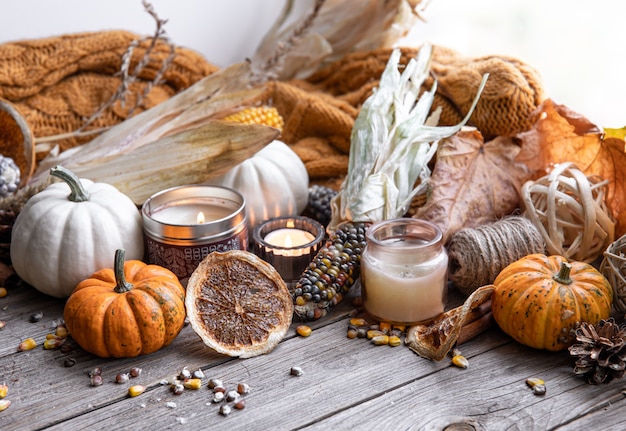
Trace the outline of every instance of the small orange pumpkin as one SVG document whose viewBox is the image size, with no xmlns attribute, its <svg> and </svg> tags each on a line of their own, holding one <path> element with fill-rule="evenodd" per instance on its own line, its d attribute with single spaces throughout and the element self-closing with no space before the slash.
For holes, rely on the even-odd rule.
<svg viewBox="0 0 626 431">
<path fill-rule="evenodd" d="M 568 262 L 565 257 L 558 255 L 546 256 L 542 254 L 531 254 L 512 263 L 502 270 L 493 283 L 496 287 L 492 297 L 493 318 L 503 331 L 522 344 L 535 348 L 556 351 L 563 350 L 574 342 L 572 330 L 583 321 L 592 324 L 609 317 L 613 296 L 613 290 L 607 279 L 591 265 L 576 261 Z"/>
<path fill-rule="evenodd" d="M 131 260 L 124 262 L 125 251 L 121 248 L 115 252 L 114 269 L 108 268 L 99 270 L 78 284 L 68 299 L 64 309 L 64 320 L 71 336 L 83 349 L 102 358 L 113 357 L 133 357 L 154 352 L 168 345 L 176 338 L 183 326 L 186 314 L 184 302 L 185 290 L 174 273 L 163 267 L 156 265 L 148 265 L 139 260 Z"/>
</svg>

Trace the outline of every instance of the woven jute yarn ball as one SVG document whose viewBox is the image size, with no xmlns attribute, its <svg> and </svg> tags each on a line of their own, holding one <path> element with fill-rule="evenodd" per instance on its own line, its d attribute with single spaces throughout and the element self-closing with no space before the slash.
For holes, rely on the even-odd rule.
<svg viewBox="0 0 626 431">
<path fill-rule="evenodd" d="M 452 234 L 446 246 L 449 258 L 449 278 L 457 290 L 467 297 L 480 287 L 491 284 L 505 267 L 527 255 L 537 253 L 545 253 L 545 247 L 543 239 L 531 221 L 524 217 L 515 215 L 507 217 L 500 220 L 473 228 L 465 227 Z"/>
<path fill-rule="evenodd" d="M 572 163 L 563 163 L 556 165 L 549 174 L 535 181 L 529 181 L 524 184 L 521 191 L 522 203 L 524 207 L 524 216 L 530 219 L 540 232 L 544 239 L 548 253 L 561 255 L 571 260 L 591 262 L 598 258 L 614 240 L 615 223 L 605 201 L 606 192 L 608 181 L 594 176 L 587 176 Z"/>
<path fill-rule="evenodd" d="M 600 268 L 601 273 L 605 276 L 613 288 L 613 306 L 617 312 L 626 314 L 626 234 L 614 242 L 606 249 Z"/>
</svg>

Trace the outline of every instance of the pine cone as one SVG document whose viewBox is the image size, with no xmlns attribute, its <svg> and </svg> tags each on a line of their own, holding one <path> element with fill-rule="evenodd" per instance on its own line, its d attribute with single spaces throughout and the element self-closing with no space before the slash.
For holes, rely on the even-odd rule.
<svg viewBox="0 0 626 431">
<path fill-rule="evenodd" d="M 575 374 L 585 378 L 589 384 L 608 383 L 614 379 L 620 378 L 625 374 L 626 364 L 626 326 L 617 325 L 612 317 L 601 321 L 594 325 L 584 322 L 576 329 L 575 333 L 577 342 L 568 348 L 570 355 L 577 358 L 574 367 Z"/>
<path fill-rule="evenodd" d="M 17 215 L 11 208 L 6 210 L 0 208 L 0 262 L 10 263 L 10 249 L 11 233 L 14 222 Z"/>
<path fill-rule="evenodd" d="M 0 198 L 0 262 L 10 264 L 10 247 L 12 228 L 18 214 L 26 203 L 32 196 L 41 191 L 51 183 L 50 179 L 33 186 L 26 186 L 7 196 Z"/>
</svg>

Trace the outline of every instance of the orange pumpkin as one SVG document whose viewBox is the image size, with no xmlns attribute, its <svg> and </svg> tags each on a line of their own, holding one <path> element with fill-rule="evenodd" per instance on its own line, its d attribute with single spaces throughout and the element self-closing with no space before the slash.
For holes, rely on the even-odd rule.
<svg viewBox="0 0 626 431">
<path fill-rule="evenodd" d="M 492 308 L 494 319 L 503 331 L 522 344 L 535 348 L 553 351 L 563 350 L 574 342 L 573 329 L 582 322 L 593 324 L 609 317 L 613 296 L 613 289 L 605 277 L 592 266 L 586 263 L 576 261 L 568 262 L 566 258 L 558 255 L 548 256 L 541 254 L 531 254 L 512 263 L 502 270 L 493 283 L 496 287 L 492 296 Z"/>
<path fill-rule="evenodd" d="M 184 302 L 185 290 L 174 273 L 163 267 L 156 265 L 148 265 L 138 260 L 131 260 L 124 262 L 124 249 L 116 250 L 114 267 L 99 270 L 78 284 L 68 299 L 64 309 L 65 324 L 71 336 L 83 349 L 100 357 L 133 357 L 154 352 L 170 344 L 175 338 L 183 327 L 186 314 Z"/>
</svg>

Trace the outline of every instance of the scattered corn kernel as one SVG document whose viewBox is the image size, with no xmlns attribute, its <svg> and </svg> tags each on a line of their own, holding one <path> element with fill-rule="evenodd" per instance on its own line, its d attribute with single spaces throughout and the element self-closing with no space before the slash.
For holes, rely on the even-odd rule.
<svg viewBox="0 0 626 431">
<path fill-rule="evenodd" d="M 175 395 L 179 395 L 183 393 L 185 389 L 185 387 L 182 383 L 178 382 L 171 385 L 171 390 Z"/>
<path fill-rule="evenodd" d="M 248 384 L 246 383 L 239 383 L 237 386 L 237 392 L 242 395 L 248 394 L 250 392 L 250 388 Z"/>
<path fill-rule="evenodd" d="M 31 350 L 36 347 L 37 343 L 36 342 L 33 338 L 27 338 L 18 345 L 18 351 L 26 351 Z"/>
<path fill-rule="evenodd" d="M 402 343 L 402 341 L 400 337 L 393 335 L 388 337 L 388 344 L 393 347 L 396 347 L 401 345 Z"/>
<path fill-rule="evenodd" d="M 535 395 L 545 395 L 546 391 L 546 388 L 544 384 L 537 384 L 532 387 L 532 390 Z"/>
<path fill-rule="evenodd" d="M 526 383 L 530 388 L 534 388 L 537 385 L 545 385 L 545 383 L 543 379 L 533 377 L 531 378 L 526 379 Z"/>
<path fill-rule="evenodd" d="M 389 338 L 388 336 L 383 334 L 384 335 L 378 335 L 374 336 L 371 340 L 373 344 L 378 345 L 388 345 L 389 343 Z"/>
<path fill-rule="evenodd" d="M 459 354 L 457 354 L 452 357 L 452 363 L 456 366 L 464 369 L 468 367 L 469 363 L 467 359 L 463 356 Z"/>
<path fill-rule="evenodd" d="M 6 322 L 5 321 L 1 321 L 0 319 L 0 330 L 4 329 L 6 325 Z"/>
<path fill-rule="evenodd" d="M 129 396 L 131 397 L 135 397 L 140 395 L 144 393 L 146 389 L 146 387 L 142 385 L 134 385 L 129 387 L 128 392 Z"/>
<path fill-rule="evenodd" d="M 68 333 L 68 332 L 67 328 L 63 325 L 60 325 L 56 327 L 55 331 L 55 335 L 59 337 L 63 338 L 67 337 Z"/>
<path fill-rule="evenodd" d="M 354 326 L 357 327 L 361 326 L 365 326 L 368 324 L 366 320 L 362 318 L 351 318 L 349 324 Z"/>
<path fill-rule="evenodd" d="M 44 341 L 43 346 L 44 349 L 48 350 L 55 349 L 62 345 L 65 340 L 62 338 L 58 338 L 60 337 L 53 336 L 53 338 L 48 338 Z"/>
<path fill-rule="evenodd" d="M 383 333 L 387 334 L 390 332 L 391 328 L 391 324 L 387 322 L 380 322 L 379 328 Z"/>
<path fill-rule="evenodd" d="M 183 381 L 183 386 L 187 389 L 200 389 L 202 385 L 202 380 L 197 378 L 191 378 Z"/>
<path fill-rule="evenodd" d="M 370 330 L 367 331 L 367 338 L 371 340 L 372 339 L 377 336 L 386 335 L 382 332 L 383 331 L 370 329 Z"/>
<path fill-rule="evenodd" d="M 0 384 L 0 399 L 5 398 L 8 392 L 8 386 L 5 384 Z"/>
<path fill-rule="evenodd" d="M 221 379 L 211 378 L 210 380 L 209 378 L 208 385 L 209 389 L 214 389 L 215 387 L 219 387 L 223 386 L 223 383 Z"/>
<path fill-rule="evenodd" d="M 306 325 L 298 325 L 296 329 L 297 334 L 303 337 L 308 337 L 312 332 L 312 328 Z"/>
<path fill-rule="evenodd" d="M 231 408 L 228 404 L 224 404 L 220 406 L 220 408 L 219 413 L 224 416 L 228 416 L 231 412 L 232 409 Z"/>
<path fill-rule="evenodd" d="M 347 332 L 347 337 L 351 339 L 353 339 L 357 338 L 358 332 L 357 330 L 353 329 L 349 329 Z"/>
<path fill-rule="evenodd" d="M 11 401 L 2 399 L 4 400 L 0 400 L 0 411 L 4 411 L 5 410 L 10 406 L 11 402 Z"/>
<path fill-rule="evenodd" d="M 6 288 L 4 287 L 0 287 L 0 298 L 6 297 L 8 294 L 8 292 Z"/>
<path fill-rule="evenodd" d="M 225 397 L 224 392 L 217 392 L 213 394 L 212 402 L 215 403 L 220 403 L 224 398 Z"/>
<path fill-rule="evenodd" d="M 393 324 L 393 329 L 397 329 L 398 330 L 402 333 L 406 331 L 406 325 L 395 324 L 394 326 Z"/>
</svg>

